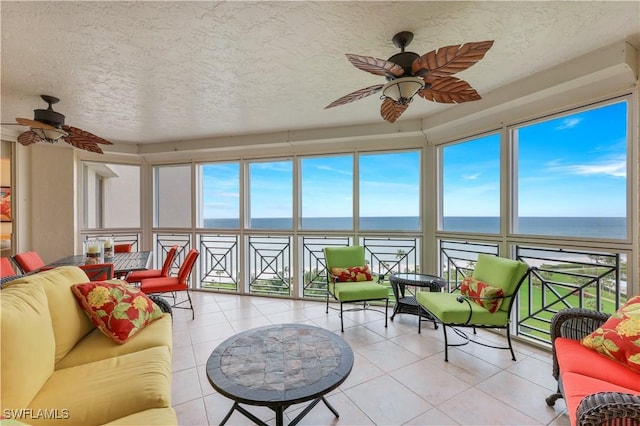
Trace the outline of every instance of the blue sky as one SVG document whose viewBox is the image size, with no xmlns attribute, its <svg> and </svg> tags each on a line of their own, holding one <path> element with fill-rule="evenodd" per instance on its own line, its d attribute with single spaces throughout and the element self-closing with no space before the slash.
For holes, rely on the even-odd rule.
<svg viewBox="0 0 640 426">
<path fill-rule="evenodd" d="M 515 130 L 518 142 L 518 210 L 520 216 L 626 216 L 626 101 L 597 108 L 523 126 Z M 443 148 L 443 208 L 445 216 L 498 216 L 500 189 L 500 142 L 498 134 L 492 134 Z M 416 151 L 405 152 L 361 154 L 359 158 L 360 186 L 360 216 L 415 216 L 419 215 L 420 169 L 420 153 Z M 336 155 L 323 157 L 304 157 L 301 162 L 301 209 L 304 217 L 350 217 L 353 213 L 353 155 Z M 250 162 L 250 184 L 251 214 L 253 218 L 291 217 L 293 204 L 292 161 Z M 237 218 L 239 206 L 239 163 L 225 163 L 205 166 L 203 187 L 205 204 L 204 218 Z"/>
</svg>

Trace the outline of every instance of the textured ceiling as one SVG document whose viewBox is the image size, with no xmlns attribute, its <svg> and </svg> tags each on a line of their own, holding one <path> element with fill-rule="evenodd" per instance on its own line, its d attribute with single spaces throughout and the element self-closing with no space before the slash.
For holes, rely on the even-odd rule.
<svg viewBox="0 0 640 426">
<path fill-rule="evenodd" d="M 421 54 L 439 47 L 471 41 L 495 40 L 495 44 L 482 61 L 457 75 L 470 83 L 481 94 L 623 39 L 640 48 L 640 2 L 480 2 L 142 2 L 1 2 L 1 123 L 12 123 L 16 117 L 33 118 L 32 109 L 47 107 L 38 96 L 46 93 L 62 99 L 54 108 L 67 116 L 67 123 L 115 142 L 146 143 L 379 122 L 379 95 L 328 110 L 323 107 L 339 97 L 360 88 L 384 82 L 383 78 L 358 70 L 345 59 L 346 52 L 386 59 L 399 51 L 389 40 L 395 33 L 406 29 L 416 34 L 408 50 Z M 423 117 L 455 106 L 430 103 L 418 97 L 400 120 Z"/>
</svg>

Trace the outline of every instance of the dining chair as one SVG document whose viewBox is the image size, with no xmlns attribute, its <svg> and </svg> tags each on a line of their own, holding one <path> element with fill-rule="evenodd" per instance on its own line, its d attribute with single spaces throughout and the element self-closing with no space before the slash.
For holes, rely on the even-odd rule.
<svg viewBox="0 0 640 426">
<path fill-rule="evenodd" d="M 162 269 L 156 269 L 140 270 L 132 271 L 126 276 L 125 280 L 130 283 L 140 283 L 143 279 L 152 278 L 168 277 L 172 265 L 179 245 L 173 245 L 169 250 L 164 261 Z"/>
<path fill-rule="evenodd" d="M 191 249 L 187 254 L 178 272 L 177 276 L 172 276 L 153 278 L 147 278 L 142 280 L 140 284 L 140 290 L 146 294 L 170 293 L 174 302 L 172 308 L 189 309 L 192 311 L 192 319 L 194 319 L 194 312 L 192 302 L 189 291 L 188 279 L 191 272 L 199 255 L 198 250 Z M 187 299 L 177 302 L 177 293 L 181 291 L 186 291 Z M 183 307 L 182 304 L 188 302 L 190 307 Z"/>
<path fill-rule="evenodd" d="M 23 273 L 29 273 L 40 269 L 45 266 L 44 262 L 38 254 L 38 253 L 34 251 L 19 253 L 13 256 L 14 261 L 21 271 Z"/>
<path fill-rule="evenodd" d="M 365 263 L 364 246 L 349 246 L 347 247 L 327 247 L 323 249 L 326 264 L 327 274 L 326 313 L 329 309 L 329 295 L 340 302 L 340 311 L 341 331 L 344 332 L 343 317 L 343 304 L 363 302 L 363 308 L 352 308 L 347 311 L 368 309 L 379 311 L 370 307 L 367 302 L 376 300 L 385 301 L 385 327 L 387 327 L 389 292 L 388 288 L 375 282 L 373 274 L 369 270 L 369 266 Z"/>
<path fill-rule="evenodd" d="M 529 273 L 529 266 L 525 263 L 488 254 L 482 252 L 478 257 L 473 273 L 462 281 L 460 293 L 420 292 L 416 294 L 417 302 L 439 323 L 443 326 L 445 350 L 445 362 L 448 362 L 448 347 L 465 345 L 470 342 L 497 349 L 511 350 L 512 360 L 516 360 L 511 341 L 510 334 L 511 312 L 519 289 Z M 508 346 L 499 346 L 472 339 L 460 328 L 472 328 L 475 335 L 477 328 L 505 329 Z M 458 343 L 449 343 L 447 333 L 448 327 L 464 340 Z M 421 308 L 418 329 L 420 334 L 423 312 Z"/>
<path fill-rule="evenodd" d="M 80 265 L 79 267 L 86 273 L 89 278 L 89 281 L 103 281 L 112 279 L 114 276 L 114 263 L 104 263 L 102 264 L 96 264 Z"/>
<path fill-rule="evenodd" d="M 127 253 L 132 251 L 132 247 L 134 245 L 131 243 L 121 243 L 117 244 L 114 244 L 114 253 Z"/>
</svg>

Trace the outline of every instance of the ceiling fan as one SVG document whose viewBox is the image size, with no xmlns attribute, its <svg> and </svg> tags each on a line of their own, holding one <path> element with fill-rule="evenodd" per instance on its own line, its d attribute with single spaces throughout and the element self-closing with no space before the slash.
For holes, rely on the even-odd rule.
<svg viewBox="0 0 640 426">
<path fill-rule="evenodd" d="M 443 47 L 420 56 L 413 52 L 405 52 L 405 47 L 409 45 L 413 38 L 413 33 L 406 30 L 395 35 L 392 39 L 393 44 L 402 50 L 387 60 L 352 54 L 346 54 L 348 60 L 357 68 L 370 73 L 383 76 L 387 79 L 387 83 L 370 86 L 345 95 L 325 107 L 326 109 L 352 102 L 382 91 L 382 103 L 380 112 L 383 119 L 391 123 L 395 122 L 407 108 L 416 94 L 427 100 L 442 103 L 460 103 L 482 99 L 480 95 L 465 81 L 451 76 L 470 67 L 483 58 L 485 54 L 492 46 L 494 41 L 473 42 Z"/>
<path fill-rule="evenodd" d="M 48 105 L 48 109 L 34 109 L 34 119 L 16 118 L 17 124 L 30 127 L 30 130 L 22 133 L 17 137 L 18 142 L 25 146 L 42 141 L 54 143 L 61 139 L 75 147 L 92 152 L 99 153 L 104 153 L 98 144 L 112 145 L 112 143 L 87 131 L 71 126 L 64 124 L 65 119 L 64 115 L 53 110 L 52 105 L 60 101 L 58 98 L 47 95 L 41 95 L 41 97 Z"/>
</svg>

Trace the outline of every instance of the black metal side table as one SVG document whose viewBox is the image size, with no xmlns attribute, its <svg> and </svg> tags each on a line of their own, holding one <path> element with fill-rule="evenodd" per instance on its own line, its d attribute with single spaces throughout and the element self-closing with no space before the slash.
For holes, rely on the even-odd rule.
<svg viewBox="0 0 640 426">
<path fill-rule="evenodd" d="M 408 286 L 427 288 L 432 292 L 439 292 L 445 287 L 446 283 L 443 279 L 437 276 L 415 273 L 398 273 L 390 275 L 389 279 L 396 301 L 393 314 L 390 318 L 392 322 L 396 314 L 403 313 L 408 313 L 420 316 L 420 309 L 422 309 L 422 318 L 434 322 L 434 326 L 437 330 L 437 322 L 428 312 L 420 307 L 415 296 L 411 291 L 405 288 Z"/>
</svg>

